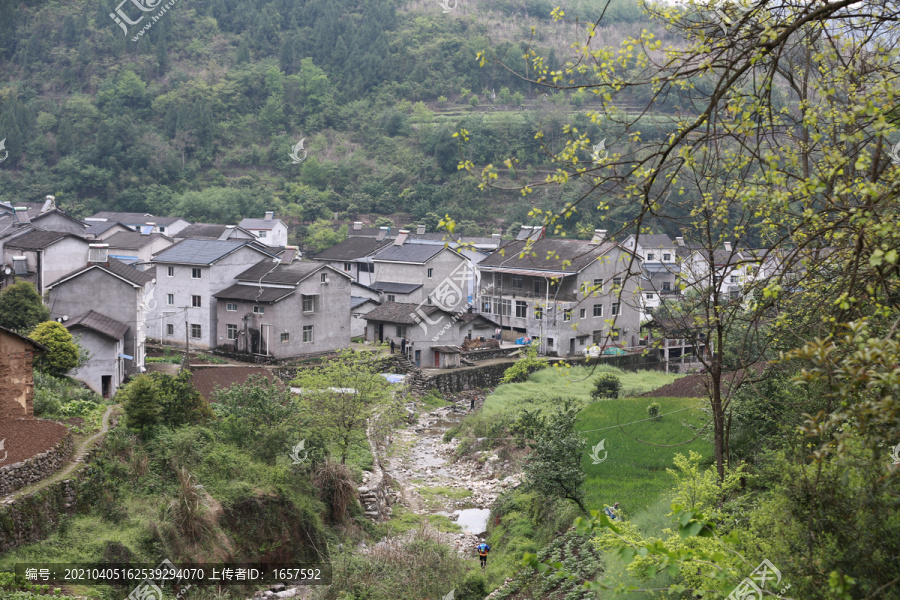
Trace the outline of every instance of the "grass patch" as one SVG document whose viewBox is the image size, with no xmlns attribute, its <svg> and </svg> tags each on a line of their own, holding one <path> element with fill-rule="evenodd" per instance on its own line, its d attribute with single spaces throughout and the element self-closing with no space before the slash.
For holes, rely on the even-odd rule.
<svg viewBox="0 0 900 600">
<path fill-rule="evenodd" d="M 423 515 L 415 513 L 399 505 L 393 507 L 392 517 L 386 524 L 389 532 L 396 535 L 404 533 L 412 529 L 416 529 L 427 523 L 433 528 L 441 532 L 449 532 L 454 533 L 461 532 L 462 528 L 448 517 L 443 515 Z"/>
<path fill-rule="evenodd" d="M 439 510 L 447 508 L 447 504 L 451 501 L 461 500 L 472 496 L 472 492 L 464 488 L 456 488 L 441 486 L 425 487 L 417 490 L 424 500 L 428 509 L 433 510 Z"/>
<path fill-rule="evenodd" d="M 420 398 L 420 405 L 424 410 L 426 412 L 445 406 L 452 404 L 452 403 L 444 399 L 436 389 L 431 389 L 428 393 Z"/>
</svg>

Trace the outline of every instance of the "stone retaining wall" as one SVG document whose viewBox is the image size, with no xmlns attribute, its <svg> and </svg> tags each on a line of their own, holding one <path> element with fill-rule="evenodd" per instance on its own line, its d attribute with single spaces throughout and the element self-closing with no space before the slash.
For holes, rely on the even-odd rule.
<svg viewBox="0 0 900 600">
<path fill-rule="evenodd" d="M 47 486 L 31 494 L 18 498 L 11 504 L 0 507 L 0 554 L 26 544 L 42 540 L 51 535 L 58 528 L 62 515 L 73 514 L 77 492 L 77 480 L 66 479 Z"/>
<path fill-rule="evenodd" d="M 503 348 L 505 349 L 495 348 L 483 349 L 461 352 L 461 358 L 472 361 L 478 361 L 502 358 L 507 358 L 512 354 L 518 352 L 524 348 L 524 345 L 516 348 Z"/>
<path fill-rule="evenodd" d="M 38 481 L 55 473 L 68 458 L 72 451 L 74 442 L 72 434 L 69 430 L 63 439 L 58 442 L 54 447 L 42 453 L 36 455 L 24 461 L 5 466 L 0 469 L 0 496 L 4 496 L 33 482 Z"/>
<path fill-rule="evenodd" d="M 373 457 L 373 467 L 371 472 L 363 472 L 363 484 L 358 489 L 358 497 L 364 511 L 364 516 L 377 522 L 387 520 L 391 513 L 390 507 L 394 502 L 394 493 L 392 489 L 393 480 L 383 469 L 381 463 L 381 450 L 370 425 L 367 431 L 367 437 Z"/>
</svg>

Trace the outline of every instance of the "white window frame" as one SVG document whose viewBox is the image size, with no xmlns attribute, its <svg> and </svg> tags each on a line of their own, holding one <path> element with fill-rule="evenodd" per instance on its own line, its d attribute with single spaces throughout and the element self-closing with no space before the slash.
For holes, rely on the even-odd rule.
<svg viewBox="0 0 900 600">
<path fill-rule="evenodd" d="M 317 312 L 317 295 L 302 295 L 302 312 L 308 314 Z M 311 305 L 311 309 L 307 310 L 307 301 L 309 301 Z"/>
<path fill-rule="evenodd" d="M 265 314 L 265 306 L 255 305 L 254 304 L 253 311 L 254 314 L 263 315 Z"/>
<path fill-rule="evenodd" d="M 168 266 L 167 269 L 167 276 L 170 277 L 174 277 L 174 267 L 172 266 Z"/>
<path fill-rule="evenodd" d="M 174 306 L 175 303 L 174 294 L 167 294 L 167 305 L 170 306 Z"/>
<path fill-rule="evenodd" d="M 231 341 L 237 340 L 238 336 L 238 329 L 237 325 L 233 324 L 226 324 L 226 339 Z"/>
<path fill-rule="evenodd" d="M 302 330 L 303 334 L 303 343 L 314 343 L 314 325 L 304 325 Z"/>
<path fill-rule="evenodd" d="M 190 339 L 202 339 L 202 326 L 199 324 L 190 324 Z"/>
<path fill-rule="evenodd" d="M 231 302 L 227 302 L 226 305 L 226 311 L 231 312 L 235 312 L 239 309 L 237 303 Z"/>
</svg>

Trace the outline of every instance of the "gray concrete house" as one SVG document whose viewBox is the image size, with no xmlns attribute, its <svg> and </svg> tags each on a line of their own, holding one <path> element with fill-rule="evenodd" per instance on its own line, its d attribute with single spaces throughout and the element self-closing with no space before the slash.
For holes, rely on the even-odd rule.
<svg viewBox="0 0 900 600">
<path fill-rule="evenodd" d="M 95 214 L 90 217 L 91 221 L 96 222 L 104 219 L 121 223 L 137 231 L 141 231 L 148 227 L 153 227 L 152 231 L 165 234 L 173 237 L 185 228 L 189 226 L 190 222 L 178 217 L 165 217 L 157 216 L 147 213 L 102 211 Z"/>
<path fill-rule="evenodd" d="M 126 325 L 122 354 L 132 357 L 123 360 L 124 375 L 136 375 L 144 371 L 145 344 L 147 332 L 145 323 L 147 316 L 156 306 L 155 270 L 142 271 L 114 259 L 104 258 L 100 250 L 97 261 L 89 263 L 67 274 L 48 286 L 49 291 L 48 302 L 51 318 L 60 320 L 67 326 L 77 318 L 93 311 L 109 319 Z"/>
<path fill-rule="evenodd" d="M 7 275 L 4 285 L 20 279 L 32 282 L 42 296 L 47 286 L 66 274 L 87 263 L 89 244 L 86 240 L 71 233 L 48 231 L 33 229 L 21 235 L 3 240 L 3 263 L 12 271 Z"/>
<path fill-rule="evenodd" d="M 24 203 L 14 206 L 0 202 L 0 230 L 5 230 L 9 227 L 14 228 L 21 225 L 30 225 L 37 229 L 70 233 L 84 238 L 87 227 L 87 223 L 69 215 L 56 207 L 54 196 L 47 196 L 44 203 Z"/>
<path fill-rule="evenodd" d="M 641 258 L 642 274 L 640 283 L 641 291 L 641 299 L 642 321 L 650 318 L 650 311 L 660 306 L 663 301 L 669 302 L 677 300 L 679 293 L 678 279 L 680 272 L 680 264 L 677 253 L 678 244 L 665 234 L 643 234 L 639 236 L 629 235 L 622 245 L 629 250 L 634 252 Z"/>
<path fill-rule="evenodd" d="M 82 346 L 91 353 L 91 358 L 71 376 L 87 385 L 104 398 L 112 398 L 124 379 L 126 372 L 125 362 L 129 357 L 125 352 L 125 338 L 130 328 L 126 324 L 94 311 L 90 311 L 66 322 L 65 325 Z"/>
<path fill-rule="evenodd" d="M 372 288 L 354 281 L 351 284 L 351 337 L 366 337 L 366 322 L 364 318 L 366 314 L 381 304 L 383 298 L 383 294 Z"/>
<path fill-rule="evenodd" d="M 465 338 L 491 337 L 498 325 L 491 317 L 472 312 L 455 313 L 433 305 L 422 305 L 407 303 L 386 302 L 365 315 L 367 323 L 367 339 L 378 343 L 395 341 L 395 351 L 400 352 L 401 340 L 405 338 L 411 344 L 406 354 L 417 367 L 438 368 L 459 364 L 457 358 L 443 356 L 460 350 L 448 350 L 447 346 L 459 346 Z"/>
<path fill-rule="evenodd" d="M 448 310 L 461 311 L 468 296 L 473 295 L 476 283 L 468 260 L 458 252 L 441 244 L 421 244 L 408 240 L 408 233 L 404 229 L 397 238 L 373 256 L 374 280 L 370 287 L 384 293 L 386 302 L 413 303 L 435 303 Z"/>
<path fill-rule="evenodd" d="M 169 237 L 160 233 L 155 233 L 131 231 L 127 232 L 120 232 L 106 238 L 102 241 L 108 245 L 110 257 L 126 263 L 149 263 L 154 255 L 171 246 L 176 242 Z"/>
<path fill-rule="evenodd" d="M 288 229 L 284 222 L 275 218 L 273 211 L 266 211 L 264 219 L 249 218 L 243 219 L 239 224 L 240 227 L 250 232 L 257 237 L 260 242 L 268 246 L 273 247 L 286 246 L 288 242 Z"/>
<path fill-rule="evenodd" d="M 552 356 L 574 355 L 593 344 L 635 347 L 638 343 L 641 310 L 638 289 L 641 273 L 640 261 L 629 251 L 620 245 L 604 240 L 605 231 L 597 230 L 592 240 L 552 239 L 543 237 L 543 232 L 531 232 L 530 239 L 519 239 L 507 244 L 479 264 L 482 277 L 478 308 L 481 314 L 489 315 L 501 325 L 503 338 L 509 340 L 525 337 L 541 339 L 541 351 Z"/>
<path fill-rule="evenodd" d="M 214 295 L 232 285 L 236 276 L 266 258 L 276 257 L 252 240 L 196 240 L 188 239 L 177 243 L 153 257 L 152 262 L 157 268 L 157 294 L 158 306 L 148 317 L 148 335 L 169 344 L 185 345 L 187 336 L 190 346 L 202 349 L 213 349 L 217 343 L 217 301 Z"/>
<path fill-rule="evenodd" d="M 371 258 L 379 251 L 392 243 L 389 239 L 377 240 L 371 237 L 351 237 L 315 255 L 310 259 L 325 263 L 351 276 L 353 280 L 364 285 L 371 286 L 374 282 L 374 264 Z"/>
<path fill-rule="evenodd" d="M 239 226 L 204 223 L 196 223 L 187 227 L 174 236 L 175 241 L 180 241 L 184 239 L 227 240 L 253 240 L 257 239 L 253 233 Z"/>
<path fill-rule="evenodd" d="M 118 222 L 105 220 L 97 221 L 86 219 L 88 226 L 85 232 L 85 237 L 90 240 L 97 241 L 101 241 L 114 235 L 123 232 L 133 232 L 133 229 Z"/>
<path fill-rule="evenodd" d="M 213 295 L 217 298 L 218 347 L 239 353 L 269 356 L 280 359 L 330 351 L 349 346 L 351 334 L 350 319 L 352 278 L 348 275 L 320 262 L 296 262 L 285 264 L 267 258 L 236 276 L 237 283 Z"/>
</svg>

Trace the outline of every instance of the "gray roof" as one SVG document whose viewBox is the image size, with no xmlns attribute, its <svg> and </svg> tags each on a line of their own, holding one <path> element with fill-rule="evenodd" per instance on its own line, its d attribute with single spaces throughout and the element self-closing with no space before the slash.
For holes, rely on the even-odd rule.
<svg viewBox="0 0 900 600">
<path fill-rule="evenodd" d="M 248 218 L 244 218 L 239 224 L 240 227 L 251 230 L 271 230 L 281 219 L 270 219 Z"/>
<path fill-rule="evenodd" d="M 417 324 L 418 322 L 412 315 L 418 316 L 419 311 L 426 316 L 429 316 L 436 312 L 447 312 L 442 309 L 433 305 L 423 305 L 408 303 L 386 302 L 364 315 L 364 318 L 369 321 L 378 321 L 402 324 Z"/>
<path fill-rule="evenodd" d="M 94 311 L 90 311 L 75 318 L 65 324 L 66 328 L 83 327 L 95 331 L 115 340 L 120 340 L 126 334 L 129 329 L 128 325 L 101 314 Z"/>
<path fill-rule="evenodd" d="M 369 237 L 374 238 L 378 236 L 381 231 L 380 227 L 364 227 L 360 229 L 353 229 L 351 225 L 348 231 L 348 237 Z M 395 227 L 392 232 L 396 232 L 397 230 Z"/>
<path fill-rule="evenodd" d="M 88 223 L 88 227 L 85 230 L 85 234 L 99 235 L 118 225 L 125 228 L 130 229 L 127 225 L 114 221 L 99 222 L 93 221 Z"/>
<path fill-rule="evenodd" d="M 640 234 L 638 242 L 640 246 L 645 249 L 665 248 L 666 249 L 674 248 L 676 245 L 674 241 L 667 234 Z"/>
<path fill-rule="evenodd" d="M 93 218 L 104 218 L 111 221 L 117 221 L 126 224 L 144 224 L 152 222 L 160 226 L 168 226 L 178 221 L 185 220 L 179 217 L 169 217 L 155 216 L 149 213 L 127 212 L 120 212 L 102 211 L 90 216 Z"/>
<path fill-rule="evenodd" d="M 394 293 L 407 294 L 422 287 L 423 284 L 407 283 L 380 281 L 376 281 L 371 285 L 375 290 L 387 293 Z"/>
<path fill-rule="evenodd" d="M 150 269 L 146 271 L 141 271 L 134 267 L 110 257 L 107 263 L 92 263 L 73 271 L 50 284 L 46 287 L 51 288 L 86 271 L 93 269 L 100 269 L 125 280 L 134 285 L 142 287 L 147 283 L 154 279 L 156 273 L 155 269 Z"/>
<path fill-rule="evenodd" d="M 419 264 L 423 264 L 445 249 L 444 245 L 430 244 L 406 243 L 398 246 L 391 244 L 380 251 L 373 257 L 373 261 L 379 261 L 402 262 Z"/>
<path fill-rule="evenodd" d="M 159 238 L 163 238 L 169 241 L 173 241 L 169 237 L 163 234 L 157 233 L 147 235 L 137 232 L 117 232 L 102 242 L 108 244 L 110 248 L 134 250 L 137 250 Z"/>
<path fill-rule="evenodd" d="M 15 238 L 6 242 L 7 247 L 19 249 L 44 249 L 66 237 L 72 237 L 76 239 L 82 239 L 71 234 L 63 232 L 45 231 L 35 229 L 21 236 Z"/>
<path fill-rule="evenodd" d="M 351 310 L 368 302 L 373 302 L 377 304 L 377 300 L 370 298 L 363 297 L 351 296 Z"/>
<path fill-rule="evenodd" d="M 586 240 L 579 240 L 555 238 L 543 238 L 532 243 L 523 256 L 519 256 L 526 248 L 526 240 L 518 240 L 508 243 L 479 263 L 479 268 L 506 268 L 576 273 L 581 271 L 590 265 L 599 257 L 620 246 L 608 241 L 598 244 L 592 244 Z"/>
<path fill-rule="evenodd" d="M 153 262 L 204 265 L 209 265 L 245 246 L 249 246 L 262 254 L 268 254 L 250 240 L 200 240 L 186 239 L 154 255 Z"/>
<path fill-rule="evenodd" d="M 295 289 L 282 288 L 262 287 L 250 285 L 236 284 L 212 295 L 217 298 L 239 300 L 258 303 L 265 303 L 269 304 L 277 302 L 288 296 L 295 293 Z"/>
<path fill-rule="evenodd" d="M 249 281 L 256 282 L 260 281 L 271 284 L 286 284 L 295 285 L 317 271 L 328 267 L 322 263 L 299 261 L 288 264 L 274 264 L 270 258 L 258 263 L 235 277 L 238 281 Z"/>
<path fill-rule="evenodd" d="M 317 254 L 313 258 L 320 260 L 345 261 L 357 260 L 371 255 L 380 249 L 390 244 L 390 240 L 377 241 L 373 238 L 367 237 L 351 237 Z"/>
<path fill-rule="evenodd" d="M 252 236 L 252 233 L 239 226 L 205 223 L 195 223 L 180 231 L 176 236 L 177 238 L 206 239 L 219 239 L 228 229 L 237 230 L 242 230 L 248 235 Z"/>
</svg>

